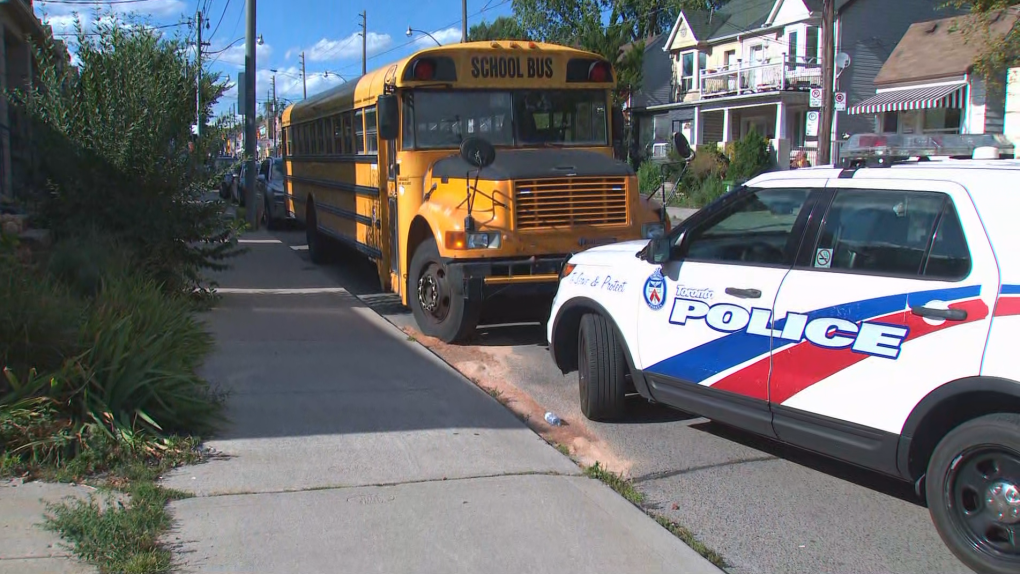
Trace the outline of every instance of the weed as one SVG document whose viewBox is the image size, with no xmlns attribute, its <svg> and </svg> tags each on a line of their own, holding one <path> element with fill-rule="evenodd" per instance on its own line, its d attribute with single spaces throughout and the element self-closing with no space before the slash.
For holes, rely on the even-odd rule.
<svg viewBox="0 0 1020 574">
<path fill-rule="evenodd" d="M 486 392 L 493 398 L 505 406 L 509 402 L 504 396 L 503 391 L 494 387 L 488 387 L 490 388 L 485 388 Z"/>
<path fill-rule="evenodd" d="M 569 457 L 571 455 L 570 450 L 568 446 L 563 444 L 556 444 L 556 449 L 562 454 Z"/>
<path fill-rule="evenodd" d="M 414 336 L 408 335 L 407 337 L 407 341 L 412 342 L 416 342 L 417 340 Z"/>
<path fill-rule="evenodd" d="M 722 556 L 715 551 L 709 548 L 703 543 L 696 539 L 692 532 L 686 528 L 662 516 L 654 516 L 655 520 L 663 527 L 690 547 L 714 565 L 720 568 L 726 568 L 727 564 Z"/>
<path fill-rule="evenodd" d="M 635 489 L 630 481 L 615 473 L 606 469 L 596 460 L 595 464 L 585 469 L 585 473 L 588 477 L 600 480 L 633 504 L 640 506 L 644 500 L 644 495 Z"/>
</svg>

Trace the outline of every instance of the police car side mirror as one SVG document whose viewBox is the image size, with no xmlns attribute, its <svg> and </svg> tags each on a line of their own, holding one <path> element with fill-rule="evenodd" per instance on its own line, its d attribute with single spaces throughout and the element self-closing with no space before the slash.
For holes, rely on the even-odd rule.
<svg viewBox="0 0 1020 574">
<path fill-rule="evenodd" d="M 671 253 L 671 249 L 673 242 L 669 237 L 657 237 L 650 240 L 648 244 L 642 253 L 642 259 L 648 263 L 658 265 L 666 263 L 670 260 Z"/>
</svg>

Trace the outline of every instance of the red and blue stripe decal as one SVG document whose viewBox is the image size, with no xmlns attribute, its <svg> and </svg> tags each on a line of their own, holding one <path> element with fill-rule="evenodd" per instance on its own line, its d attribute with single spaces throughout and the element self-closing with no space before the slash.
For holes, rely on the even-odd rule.
<svg viewBox="0 0 1020 574">
<path fill-rule="evenodd" d="M 994 314 L 995 317 L 1020 315 L 1020 285 L 1001 285 L 999 293 L 999 297 L 996 304 Z"/>
<path fill-rule="evenodd" d="M 874 355 L 857 352 L 850 348 L 834 349 L 818 346 L 802 338 L 799 342 L 748 333 L 744 330 L 731 333 L 650 366 L 646 372 L 686 382 L 700 384 L 736 366 L 747 363 L 745 367 L 722 378 L 710 386 L 715 388 L 774 403 L 781 403 L 808 387 Z M 840 318 L 859 325 L 864 322 L 882 323 L 905 327 L 907 332 L 904 343 L 935 332 L 987 318 L 990 310 L 980 298 L 981 285 L 891 295 L 847 303 L 806 312 L 808 322 L 821 318 Z M 969 313 L 966 321 L 946 321 L 934 326 L 910 311 L 910 307 L 923 305 L 936 300 L 950 303 L 948 307 L 964 309 Z M 774 329 L 783 330 L 786 317 L 774 322 Z M 776 374 L 770 394 L 769 383 L 770 370 Z M 1020 296 L 1015 303 L 1020 315 Z M 776 347 L 770 358 L 770 349 L 774 341 Z"/>
</svg>

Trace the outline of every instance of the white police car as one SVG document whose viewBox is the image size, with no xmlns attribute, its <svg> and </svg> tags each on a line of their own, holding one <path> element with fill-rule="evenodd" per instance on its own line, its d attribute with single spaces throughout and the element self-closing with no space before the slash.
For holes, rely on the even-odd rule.
<svg viewBox="0 0 1020 574">
<path fill-rule="evenodd" d="M 854 136 L 845 150 L 858 158 L 843 168 L 823 167 L 763 174 L 693 215 L 664 237 L 598 247 L 576 254 L 565 264 L 547 327 L 551 353 L 562 372 L 578 371 L 581 410 L 589 419 L 606 420 L 621 414 L 629 393 L 909 481 L 924 491 L 935 526 L 949 548 L 975 572 L 1020 573 L 1020 261 L 1020 161 L 1009 159 L 926 161 L 934 148 L 947 155 L 1012 154 L 1012 146 L 1000 136 Z"/>
</svg>

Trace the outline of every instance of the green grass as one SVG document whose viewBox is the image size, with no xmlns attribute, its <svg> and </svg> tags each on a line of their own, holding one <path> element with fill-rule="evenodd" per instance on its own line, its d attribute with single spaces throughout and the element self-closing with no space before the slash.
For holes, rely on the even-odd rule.
<svg viewBox="0 0 1020 574">
<path fill-rule="evenodd" d="M 588 477 L 602 481 L 619 494 L 632 503 L 639 506 L 644 502 L 644 495 L 633 487 L 630 481 L 617 474 L 602 467 L 600 463 L 596 461 L 594 465 L 585 468 L 585 473 Z"/>
<path fill-rule="evenodd" d="M 160 541 L 173 524 L 167 508 L 168 502 L 189 497 L 187 493 L 161 487 L 155 482 L 158 477 L 175 466 L 193 463 L 201 458 L 193 438 L 170 444 L 158 457 L 140 452 L 116 450 L 79 455 L 63 468 L 36 468 L 38 476 L 60 480 L 92 482 L 100 486 L 100 495 L 94 495 L 85 500 L 75 500 L 47 505 L 46 527 L 60 535 L 78 558 L 97 567 L 102 574 L 156 574 L 170 572 L 172 565 L 172 553 Z"/>
<path fill-rule="evenodd" d="M 604 483 L 633 504 L 646 511 L 660 525 L 718 568 L 725 568 L 727 564 L 721 555 L 697 539 L 691 531 L 666 517 L 649 512 L 641 506 L 644 501 L 644 495 L 635 488 L 629 480 L 602 467 L 597 461 L 595 464 L 584 469 L 586 475 L 591 478 L 599 480 Z M 567 448 L 563 445 L 556 445 L 564 454 L 568 454 Z"/>
<path fill-rule="evenodd" d="M 720 554 L 708 547 L 697 539 L 690 530 L 663 516 L 654 516 L 655 520 L 662 526 L 714 565 L 720 568 L 724 568 L 728 565 Z"/>
</svg>

